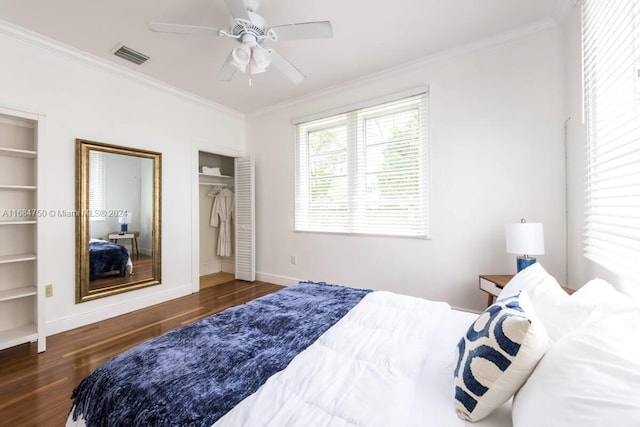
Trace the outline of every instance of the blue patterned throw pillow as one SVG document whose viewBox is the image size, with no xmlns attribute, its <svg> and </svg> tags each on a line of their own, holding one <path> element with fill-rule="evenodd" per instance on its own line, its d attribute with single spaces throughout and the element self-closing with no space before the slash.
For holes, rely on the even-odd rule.
<svg viewBox="0 0 640 427">
<path fill-rule="evenodd" d="M 470 327 L 457 346 L 458 357 L 455 372 L 455 403 L 458 417 L 470 421 L 477 421 L 485 417 L 515 394 L 529 376 L 550 345 L 550 340 L 544 327 L 535 314 L 526 292 L 522 292 L 517 295 L 500 300 L 486 309 Z"/>
</svg>

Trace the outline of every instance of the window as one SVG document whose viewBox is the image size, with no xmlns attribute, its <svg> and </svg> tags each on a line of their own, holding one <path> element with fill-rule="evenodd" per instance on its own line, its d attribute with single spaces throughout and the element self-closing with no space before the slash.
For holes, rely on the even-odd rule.
<svg viewBox="0 0 640 427">
<path fill-rule="evenodd" d="M 96 150 L 89 150 L 89 203 L 90 215 L 89 217 L 91 221 L 104 221 L 105 217 L 104 213 L 105 209 L 105 160 L 104 153 Z"/>
<path fill-rule="evenodd" d="M 583 48 L 585 111 L 587 130 L 586 206 L 584 251 L 586 257 L 618 274 L 640 282 L 640 2 L 625 0 L 600 1 L 596 0 L 585 0 L 583 4 Z"/>
<path fill-rule="evenodd" d="M 405 95 L 400 99 L 357 108 L 329 116 L 296 124 L 296 179 L 295 230 L 306 231 L 422 237 L 428 236 L 427 215 L 427 153 L 426 124 L 427 96 L 424 88 L 409 96 Z"/>
</svg>

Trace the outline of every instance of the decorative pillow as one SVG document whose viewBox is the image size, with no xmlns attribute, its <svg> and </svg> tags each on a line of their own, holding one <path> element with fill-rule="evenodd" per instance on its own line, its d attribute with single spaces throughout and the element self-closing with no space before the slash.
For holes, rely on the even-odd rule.
<svg viewBox="0 0 640 427">
<path fill-rule="evenodd" d="M 550 348 L 533 373 L 514 398 L 512 409 L 512 418 L 514 427 L 640 426 L 640 339 L 640 312 L 629 311 L 618 314 L 614 314 L 568 333 Z"/>
<path fill-rule="evenodd" d="M 471 421 L 477 421 L 485 417 L 511 397 L 527 379 L 551 343 L 544 327 L 534 312 L 528 297 L 524 291 L 520 294 L 498 301 L 485 310 L 471 326 L 458 344 L 458 358 L 455 370 L 455 398 L 456 412 L 460 418 Z"/>
<path fill-rule="evenodd" d="M 515 295 L 521 290 L 527 292 L 536 314 L 543 324 L 552 341 L 558 340 L 563 335 L 584 323 L 594 308 L 594 303 L 572 298 L 563 290 L 554 277 L 547 273 L 540 263 L 536 263 L 520 271 L 504 288 L 497 299 L 500 299 Z"/>
</svg>

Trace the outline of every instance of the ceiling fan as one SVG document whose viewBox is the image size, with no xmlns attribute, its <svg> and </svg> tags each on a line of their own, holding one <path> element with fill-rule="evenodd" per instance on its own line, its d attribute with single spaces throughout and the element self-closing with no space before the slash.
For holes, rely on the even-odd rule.
<svg viewBox="0 0 640 427">
<path fill-rule="evenodd" d="M 265 19 L 256 13 L 262 0 L 224 0 L 231 15 L 231 23 L 228 31 L 219 28 L 177 24 L 154 22 L 148 22 L 149 29 L 156 32 L 163 32 L 183 34 L 215 35 L 221 38 L 234 38 L 241 44 L 232 50 L 218 73 L 218 79 L 224 81 L 230 81 L 237 70 L 244 72 L 249 71 L 250 75 L 262 73 L 272 64 L 295 84 L 299 84 L 307 77 L 291 63 L 271 48 L 264 45 L 268 41 L 312 39 L 334 37 L 330 21 L 311 22 L 291 24 L 269 27 Z"/>
</svg>

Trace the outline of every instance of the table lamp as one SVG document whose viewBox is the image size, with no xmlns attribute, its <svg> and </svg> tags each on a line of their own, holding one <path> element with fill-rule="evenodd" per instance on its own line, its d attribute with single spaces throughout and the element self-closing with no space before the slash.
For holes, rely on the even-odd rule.
<svg viewBox="0 0 640 427">
<path fill-rule="evenodd" d="M 132 219 L 132 213 L 128 212 L 127 213 L 118 217 L 118 221 L 121 225 L 120 234 L 124 234 L 127 233 L 128 229 L 128 224 L 131 223 Z"/>
<path fill-rule="evenodd" d="M 517 271 L 519 272 L 528 266 L 536 262 L 535 258 L 530 257 L 530 255 L 540 255 L 544 254 L 544 244 L 543 223 L 528 223 L 523 218 L 520 223 L 513 223 L 507 224 L 505 229 L 506 241 L 506 252 L 512 254 L 517 254 Z"/>
</svg>

